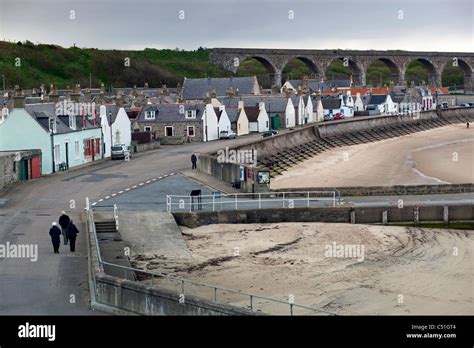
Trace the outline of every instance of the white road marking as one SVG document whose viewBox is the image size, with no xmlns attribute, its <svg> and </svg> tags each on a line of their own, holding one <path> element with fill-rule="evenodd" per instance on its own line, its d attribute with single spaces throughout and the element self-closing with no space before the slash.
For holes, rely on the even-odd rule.
<svg viewBox="0 0 474 348">
<path fill-rule="evenodd" d="M 139 186 L 143 186 L 144 184 L 145 183 L 140 183 Z"/>
<path fill-rule="evenodd" d="M 106 196 L 105 199 L 109 199 L 110 197 L 111 196 Z"/>
<path fill-rule="evenodd" d="M 92 202 L 92 206 L 96 205 L 97 203 L 98 202 L 94 202 L 93 204 Z"/>
<path fill-rule="evenodd" d="M 136 188 L 138 186 L 136 185 L 131 187 L 133 188 L 132 189 Z"/>
<path fill-rule="evenodd" d="M 162 179 L 164 177 L 161 176 L 157 179 Z"/>
<path fill-rule="evenodd" d="M 130 189 L 131 188 L 126 188 L 125 191 L 129 191 Z"/>
<path fill-rule="evenodd" d="M 102 202 L 103 200 L 104 199 L 99 199 L 98 203 L 99 202 Z"/>
<path fill-rule="evenodd" d="M 153 180 L 152 178 L 152 181 L 156 181 L 157 179 L 158 178 L 154 178 Z"/>
<path fill-rule="evenodd" d="M 150 183 L 152 181 L 149 180 L 145 182 L 147 183 L 146 184 Z"/>
<path fill-rule="evenodd" d="M 115 194 L 110 195 L 113 197 L 117 195 Z"/>
<path fill-rule="evenodd" d="M 125 191 L 119 191 L 118 194 L 121 194 Z"/>
</svg>

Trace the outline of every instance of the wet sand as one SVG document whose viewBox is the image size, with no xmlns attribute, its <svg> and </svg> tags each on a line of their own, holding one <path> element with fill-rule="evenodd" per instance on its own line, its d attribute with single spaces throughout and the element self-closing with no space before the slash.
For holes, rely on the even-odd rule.
<svg viewBox="0 0 474 348">
<path fill-rule="evenodd" d="M 342 147 L 325 152 L 293 167 L 271 181 L 271 188 L 276 189 L 298 187 L 387 186 L 396 185 L 435 184 L 446 183 L 474 183 L 474 128 L 466 129 L 464 124 L 457 124 L 372 143 Z M 457 161 L 454 159 L 457 152 Z"/>
</svg>

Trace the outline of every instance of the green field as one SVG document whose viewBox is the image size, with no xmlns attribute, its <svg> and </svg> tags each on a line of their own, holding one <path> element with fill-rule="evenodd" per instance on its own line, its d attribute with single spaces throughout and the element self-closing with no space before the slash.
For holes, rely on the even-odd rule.
<svg viewBox="0 0 474 348">
<path fill-rule="evenodd" d="M 219 67 L 209 64 L 209 52 L 204 49 L 192 51 L 147 48 L 141 51 L 103 50 L 71 47 L 63 48 L 55 45 L 35 44 L 30 42 L 12 43 L 0 41 L 0 75 L 5 75 L 6 87 L 11 88 L 18 84 L 24 89 L 36 87 L 43 83 L 48 86 L 52 83 L 59 88 L 71 87 L 78 83 L 84 87 L 89 85 L 89 78 L 92 73 L 92 87 L 98 87 L 102 81 L 107 86 L 122 87 L 135 85 L 142 86 L 147 81 L 151 87 L 158 87 L 164 84 L 173 87 L 182 82 L 183 78 L 214 77 L 234 76 L 233 74 Z M 265 87 L 271 86 L 268 74 L 263 66 L 252 58 L 243 62 L 235 76 L 257 76 L 261 85 Z M 367 82 L 373 84 L 389 84 L 391 79 L 389 69 L 381 62 L 376 62 L 368 69 Z M 304 63 L 298 60 L 293 60 L 284 69 L 283 78 L 299 79 L 310 73 Z M 443 74 L 443 86 L 463 85 L 463 71 L 459 68 L 446 68 Z M 427 71 L 420 63 L 414 62 L 407 69 L 407 81 L 414 81 L 418 84 L 428 79 Z M 334 62 L 326 73 L 327 79 L 341 79 L 350 77 L 350 70 L 338 62 Z M 124 65 L 129 58 L 129 66 Z"/>
</svg>

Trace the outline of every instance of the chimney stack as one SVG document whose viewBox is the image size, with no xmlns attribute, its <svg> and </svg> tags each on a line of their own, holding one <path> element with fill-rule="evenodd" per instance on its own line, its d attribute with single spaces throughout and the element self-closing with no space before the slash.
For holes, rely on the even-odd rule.
<svg viewBox="0 0 474 348">
<path fill-rule="evenodd" d="M 79 103 L 80 99 L 81 93 L 80 85 L 78 84 L 77 83 L 71 94 L 71 100 L 74 102 Z"/>
<path fill-rule="evenodd" d="M 25 97 L 23 92 L 21 88 L 17 85 L 15 87 L 15 92 L 13 98 L 13 108 L 19 108 L 21 109 L 25 107 Z"/>
<path fill-rule="evenodd" d="M 226 94 L 227 97 L 232 98 L 234 96 L 234 92 L 232 87 L 227 87 Z"/>
<path fill-rule="evenodd" d="M 55 104 L 59 102 L 59 96 L 56 86 L 55 88 L 53 84 L 51 84 L 50 87 L 49 99 Z"/>
</svg>

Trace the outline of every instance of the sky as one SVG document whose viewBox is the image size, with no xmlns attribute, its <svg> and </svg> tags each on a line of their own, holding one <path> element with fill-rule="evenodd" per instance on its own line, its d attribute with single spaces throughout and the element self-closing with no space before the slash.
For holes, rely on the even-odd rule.
<svg viewBox="0 0 474 348">
<path fill-rule="evenodd" d="M 209 48 L 222 47 L 314 49 L 396 49 L 422 51 L 445 51 L 474 52 L 474 0 L 236 0 L 0 0 L 0 40 L 21 41 L 27 40 L 37 43 L 57 44 L 66 47 L 72 46 L 107 49 L 177 48 L 191 50 L 201 46 Z"/>
</svg>

